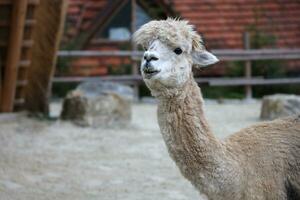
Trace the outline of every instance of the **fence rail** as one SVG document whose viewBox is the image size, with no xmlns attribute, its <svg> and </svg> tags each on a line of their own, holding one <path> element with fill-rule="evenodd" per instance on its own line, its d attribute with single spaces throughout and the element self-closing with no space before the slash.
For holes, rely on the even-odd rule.
<svg viewBox="0 0 300 200">
<path fill-rule="evenodd" d="M 212 53 L 216 55 L 221 61 L 245 61 L 250 64 L 244 66 L 250 68 L 250 74 L 245 75 L 245 77 L 223 78 L 196 78 L 195 80 L 200 84 L 206 84 L 212 86 L 245 86 L 246 90 L 246 97 L 250 99 L 252 95 L 252 91 L 251 87 L 255 85 L 268 85 L 291 84 L 300 84 L 300 77 L 292 78 L 279 78 L 265 79 L 262 77 L 251 77 L 251 61 L 258 60 L 285 60 L 300 59 L 300 49 L 238 49 L 234 50 L 230 49 L 224 49 L 222 50 L 212 50 Z M 143 52 L 139 51 L 59 51 L 58 54 L 59 57 L 129 57 L 136 62 L 142 58 Z M 96 77 L 54 77 L 52 82 L 59 83 L 71 82 L 94 81 L 102 80 L 109 81 L 120 82 L 126 84 L 133 85 L 137 85 L 142 83 L 142 77 L 139 75 L 133 74 L 135 75 L 110 76 Z"/>
<path fill-rule="evenodd" d="M 300 49 L 251 49 L 247 50 L 239 49 L 234 50 L 230 49 L 224 49 L 222 50 L 212 50 L 211 52 L 217 56 L 220 60 L 227 61 L 233 61 L 254 60 L 258 60 L 279 59 L 300 59 Z M 130 57 L 136 59 L 141 59 L 143 52 L 139 51 L 90 51 L 59 51 L 58 54 L 59 57 Z"/>
<path fill-rule="evenodd" d="M 300 82 L 300 77 L 298 78 L 279 78 L 265 79 L 261 77 L 253 77 L 249 79 L 245 79 L 244 77 L 236 77 L 220 78 L 214 77 L 216 78 L 195 78 L 195 81 L 200 84 L 206 84 L 212 86 L 232 86 L 253 85 L 251 86 L 258 85 L 267 85 L 290 84 L 299 84 Z M 144 81 L 142 81 L 142 77 L 139 75 L 123 75 L 121 76 L 114 76 L 92 77 L 56 77 L 51 80 L 55 83 L 79 82 L 90 81 L 109 81 L 118 82 L 126 84 L 140 84 Z"/>
</svg>

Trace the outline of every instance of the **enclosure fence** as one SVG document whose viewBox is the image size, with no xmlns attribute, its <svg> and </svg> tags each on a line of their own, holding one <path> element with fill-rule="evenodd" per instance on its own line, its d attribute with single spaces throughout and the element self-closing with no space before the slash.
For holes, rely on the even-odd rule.
<svg viewBox="0 0 300 200">
<path fill-rule="evenodd" d="M 252 98 L 252 86 L 259 85 L 294 84 L 300 84 L 300 77 L 290 78 L 276 78 L 268 79 L 261 77 L 252 77 L 251 62 L 258 60 L 287 60 L 300 59 L 300 49 L 240 49 L 236 50 L 228 49 L 223 49 L 221 50 L 212 50 L 212 53 L 216 55 L 221 61 L 245 61 L 245 73 L 243 77 L 231 78 L 194 78 L 200 84 L 206 84 L 210 86 L 245 86 L 245 92 L 246 98 Z M 119 82 L 125 84 L 136 86 L 142 83 L 142 79 L 141 75 L 134 74 L 130 75 L 109 76 L 93 77 L 86 77 L 82 76 L 76 77 L 53 77 L 53 83 L 79 82 L 86 81 L 98 81 L 98 80 Z M 137 62 L 142 58 L 143 52 L 139 51 L 58 51 L 58 57 L 71 57 L 75 58 L 84 57 L 110 57 L 114 56 L 119 57 L 128 57 Z"/>
</svg>

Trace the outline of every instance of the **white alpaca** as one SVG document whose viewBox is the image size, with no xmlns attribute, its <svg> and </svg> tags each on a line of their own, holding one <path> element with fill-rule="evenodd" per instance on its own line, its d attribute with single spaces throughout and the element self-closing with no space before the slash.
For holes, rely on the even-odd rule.
<svg viewBox="0 0 300 200">
<path fill-rule="evenodd" d="M 141 72 L 145 82 L 153 94 L 158 100 L 158 122 L 170 155 L 174 159 L 182 174 L 202 193 L 206 194 L 210 200 L 293 200 L 300 199 L 300 116 L 256 125 L 242 130 L 226 139 L 221 141 L 214 136 L 204 116 L 203 107 L 203 100 L 200 90 L 192 77 L 192 66 L 206 66 L 217 62 L 218 60 L 215 56 L 205 50 L 201 43 L 201 38 L 186 21 L 169 19 L 158 21 L 152 21 L 140 28 L 134 35 L 134 40 L 146 48 L 141 65 Z"/>
</svg>

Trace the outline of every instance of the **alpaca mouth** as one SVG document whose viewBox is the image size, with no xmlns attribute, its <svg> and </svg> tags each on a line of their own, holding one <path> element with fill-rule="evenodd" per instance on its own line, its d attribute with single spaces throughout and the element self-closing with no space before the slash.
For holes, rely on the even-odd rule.
<svg viewBox="0 0 300 200">
<path fill-rule="evenodd" d="M 148 79 L 154 76 L 160 72 L 160 70 L 156 70 L 147 68 L 143 70 L 145 77 L 146 78 Z"/>
</svg>

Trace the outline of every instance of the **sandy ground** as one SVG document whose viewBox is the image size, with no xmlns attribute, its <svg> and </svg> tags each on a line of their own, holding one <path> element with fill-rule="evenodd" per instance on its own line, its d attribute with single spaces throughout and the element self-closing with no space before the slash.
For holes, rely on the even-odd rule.
<svg viewBox="0 0 300 200">
<path fill-rule="evenodd" d="M 132 124 L 127 127 L 110 129 L 104 128 L 84 128 L 76 126 L 68 122 L 30 119 L 21 114 L 17 115 L 17 120 L 5 119 L 0 120 L 0 200 L 43 200 L 47 199 L 74 200 L 158 200 L 182 200 L 201 199 L 197 191 L 181 176 L 175 165 L 168 155 L 159 131 L 156 121 L 156 104 L 134 104 L 133 109 L 133 117 Z M 259 102 L 248 104 L 210 104 L 206 106 L 207 117 L 217 136 L 222 138 L 242 128 L 258 121 L 259 111 Z M 52 109 L 57 113 L 60 105 L 53 104 Z"/>
</svg>

